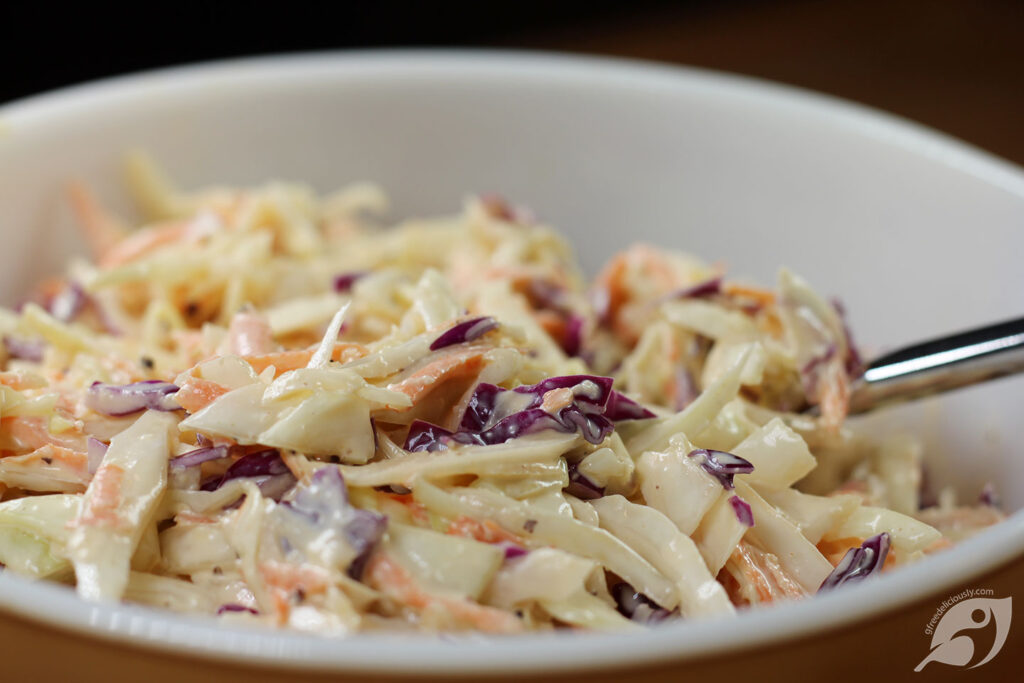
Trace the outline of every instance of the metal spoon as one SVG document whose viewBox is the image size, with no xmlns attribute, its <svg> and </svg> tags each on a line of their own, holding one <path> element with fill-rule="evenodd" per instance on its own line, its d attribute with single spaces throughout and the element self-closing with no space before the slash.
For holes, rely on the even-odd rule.
<svg viewBox="0 0 1024 683">
<path fill-rule="evenodd" d="M 852 388 L 849 414 L 864 413 L 885 405 L 919 398 L 1024 371 L 1024 317 L 1013 320 L 917 344 L 888 353 L 873 361 Z"/>
</svg>

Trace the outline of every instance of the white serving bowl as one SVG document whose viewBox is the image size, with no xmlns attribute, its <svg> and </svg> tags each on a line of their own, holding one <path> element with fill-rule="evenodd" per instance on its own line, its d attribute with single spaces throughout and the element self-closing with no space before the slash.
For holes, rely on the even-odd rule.
<svg viewBox="0 0 1024 683">
<path fill-rule="evenodd" d="M 728 262 L 732 272 L 770 281 L 782 263 L 805 275 L 821 291 L 843 296 L 861 344 L 877 349 L 1020 314 L 1024 298 L 1024 171 L 978 150 L 905 121 L 829 98 L 753 80 L 689 69 L 615 60 L 498 52 L 400 51 L 347 53 L 253 59 L 153 72 L 59 91 L 0 108 L 0 293 L 10 304 L 37 278 L 60 269 L 66 257 L 82 249 L 62 209 L 61 188 L 69 178 L 86 179 L 113 207 L 130 210 L 117 170 L 121 151 L 138 145 L 151 151 L 185 187 L 282 179 L 307 180 L 323 191 L 363 178 L 379 182 L 393 195 L 396 216 L 453 211 L 468 192 L 498 191 L 529 206 L 572 239 L 588 269 L 631 241 L 646 240 Z M 1024 516 L 1020 513 L 955 549 L 870 582 L 807 601 L 742 614 L 737 619 L 684 622 L 637 635 L 558 634 L 472 641 L 364 636 L 342 640 L 239 629 L 135 607 L 85 604 L 65 588 L 0 576 L 0 645 L 7 675 L 69 675 L 78 680 L 107 679 L 268 680 L 286 671 L 293 681 L 325 671 L 338 676 L 435 676 L 507 674 L 594 680 L 633 673 L 650 680 L 705 673 L 795 678 L 826 671 L 833 682 L 850 673 L 839 664 L 852 649 L 871 649 L 855 673 L 909 673 L 930 647 L 921 631 L 940 602 L 960 586 L 993 586 L 1011 591 L 1024 577 Z M 1011 379 L 890 412 L 866 422 L 865 428 L 924 430 L 931 475 L 937 484 L 953 483 L 967 497 L 992 479 L 1012 510 L 1024 506 L 1024 422 L 1017 416 L 1023 381 Z M 985 670 L 990 673 L 1022 651 L 1018 639 Z"/>
</svg>

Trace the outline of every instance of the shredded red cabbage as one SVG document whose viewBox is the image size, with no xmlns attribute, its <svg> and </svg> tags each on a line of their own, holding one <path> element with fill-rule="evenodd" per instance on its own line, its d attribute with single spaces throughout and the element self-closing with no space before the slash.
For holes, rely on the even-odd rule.
<svg viewBox="0 0 1024 683">
<path fill-rule="evenodd" d="M 880 571 L 884 565 L 890 546 L 890 537 L 888 533 L 884 532 L 865 540 L 859 548 L 853 548 L 848 551 L 833 571 L 824 581 L 820 587 L 819 592 L 832 589 L 847 583 L 853 583 L 858 582 Z"/>
<path fill-rule="evenodd" d="M 351 290 L 355 282 L 368 274 L 366 271 L 355 271 L 338 274 L 333 278 L 333 288 L 335 292 L 344 293 Z"/>
<path fill-rule="evenodd" d="M 748 527 L 753 527 L 755 524 L 751 507 L 747 502 L 738 496 L 734 495 L 727 499 L 740 523 Z"/>
<path fill-rule="evenodd" d="M 644 594 L 638 592 L 629 584 L 625 582 L 615 584 L 611 589 L 611 592 L 619 612 L 631 620 L 646 624 L 654 624 L 659 623 L 673 616 L 672 612 L 661 607 Z"/>
<path fill-rule="evenodd" d="M 673 299 L 706 297 L 720 293 L 723 279 L 720 275 L 684 288 L 672 292 L 667 298 Z"/>
<path fill-rule="evenodd" d="M 472 341 L 497 328 L 499 323 L 492 317 L 485 316 L 470 319 L 458 323 L 440 335 L 429 347 L 432 352 L 456 344 Z"/>
<path fill-rule="evenodd" d="M 88 472 L 93 475 L 98 469 L 101 462 L 109 447 L 107 444 L 91 436 L 87 440 L 87 452 Z"/>
<path fill-rule="evenodd" d="M 815 395 L 825 364 L 829 362 L 835 355 L 837 351 L 835 344 L 830 343 L 823 353 L 812 358 L 800 369 L 800 373 L 805 394 L 810 398 Z"/>
<path fill-rule="evenodd" d="M 673 408 L 678 412 L 683 410 L 691 404 L 697 398 L 700 393 L 692 374 L 688 368 L 682 366 L 678 366 L 675 371 L 675 396 L 673 396 Z"/>
<path fill-rule="evenodd" d="M 604 496 L 605 492 L 605 488 L 597 485 L 591 480 L 583 474 L 578 471 L 578 463 L 571 462 L 567 464 L 569 483 L 564 491 L 582 500 L 592 500 Z"/>
<path fill-rule="evenodd" d="M 91 385 L 85 399 L 86 406 L 95 411 L 109 416 L 123 416 L 149 409 L 170 412 L 183 409 L 174 400 L 172 395 L 180 389 L 176 385 L 158 380 L 146 380 L 125 385 L 112 385 L 96 382 Z"/>
<path fill-rule="evenodd" d="M 644 407 L 620 392 L 613 390 L 609 398 L 607 406 L 603 415 L 614 422 L 630 420 L 650 419 L 656 417 L 655 413 Z"/>
<path fill-rule="evenodd" d="M 172 469 L 182 469 L 199 465 L 205 462 L 229 457 L 231 454 L 231 448 L 227 446 L 223 445 L 214 447 L 202 447 L 185 453 L 170 460 L 169 465 Z"/>
<path fill-rule="evenodd" d="M 847 348 L 847 356 L 845 360 L 845 368 L 848 375 L 851 379 L 859 378 L 864 373 L 865 367 L 862 356 L 855 342 L 850 329 L 844 304 L 838 299 L 833 299 L 831 303 L 834 309 L 837 313 L 841 322 Z"/>
<path fill-rule="evenodd" d="M 245 455 L 231 465 L 222 475 L 213 477 L 204 482 L 200 488 L 205 491 L 217 490 L 229 481 L 240 478 L 253 478 L 263 495 L 274 500 L 280 500 L 285 493 L 294 487 L 296 480 L 276 449 L 265 449 Z"/>
<path fill-rule="evenodd" d="M 688 454 L 689 457 L 698 459 L 704 470 L 717 479 L 724 489 L 729 490 L 735 489 L 733 479 L 736 474 L 748 474 L 754 471 L 754 465 L 743 458 L 724 451 L 709 449 L 695 449 Z"/>
<path fill-rule="evenodd" d="M 350 503 L 346 486 L 340 471 L 337 467 L 327 466 L 319 469 L 314 473 L 309 483 L 297 485 L 286 501 L 282 502 L 282 507 L 304 522 L 320 529 L 338 532 L 356 552 L 356 556 L 346 571 L 353 579 L 360 579 L 370 554 L 386 529 L 387 517 L 368 510 L 353 507 Z"/>
<path fill-rule="evenodd" d="M 509 542 L 502 542 L 498 544 L 504 551 L 504 559 L 506 560 L 513 559 L 524 556 L 529 552 L 527 549 L 519 545 Z"/>
<path fill-rule="evenodd" d="M 216 613 L 218 615 L 230 612 L 247 612 L 256 615 L 260 613 L 256 610 L 242 605 L 232 604 L 224 604 L 219 607 Z"/>
<path fill-rule="evenodd" d="M 997 508 L 1001 508 L 1001 500 L 992 482 L 988 482 L 983 487 L 979 495 L 979 504 Z"/>
<path fill-rule="evenodd" d="M 576 357 L 581 354 L 583 345 L 583 333 L 586 321 L 584 317 L 575 313 L 570 313 L 566 319 L 565 330 L 561 344 L 563 351 L 570 357 Z"/>
<path fill-rule="evenodd" d="M 7 352 L 13 358 L 35 362 L 41 362 L 43 359 L 45 346 L 43 342 L 39 340 L 28 340 L 6 334 L 3 338 L 3 342 Z"/>
<path fill-rule="evenodd" d="M 530 208 L 514 206 L 504 197 L 496 193 L 482 193 L 478 198 L 487 214 L 492 217 L 509 222 L 524 225 L 532 225 L 537 219 Z"/>
<path fill-rule="evenodd" d="M 417 421 L 412 424 L 404 446 L 406 450 L 425 451 L 443 450 L 453 443 L 468 445 L 491 445 L 503 443 L 513 438 L 549 429 L 566 433 L 579 432 L 589 443 L 600 444 L 613 430 L 612 418 L 607 415 L 611 404 L 618 419 L 639 419 L 644 413 L 625 397 L 618 395 L 612 405 L 612 379 L 593 375 L 553 376 L 533 385 L 525 385 L 509 390 L 487 383 L 479 384 L 468 402 L 458 430 L 454 433 L 426 422 Z M 572 402 L 553 413 L 542 408 L 546 392 L 558 389 L 572 389 Z M 527 400 L 501 402 L 498 397 L 508 392 L 525 396 Z M 511 407 L 515 412 L 505 413 Z"/>
<path fill-rule="evenodd" d="M 72 282 L 66 286 L 51 299 L 48 306 L 48 310 L 53 317 L 63 322 L 69 322 L 75 319 L 84 308 L 88 301 L 86 294 L 78 283 Z"/>
</svg>

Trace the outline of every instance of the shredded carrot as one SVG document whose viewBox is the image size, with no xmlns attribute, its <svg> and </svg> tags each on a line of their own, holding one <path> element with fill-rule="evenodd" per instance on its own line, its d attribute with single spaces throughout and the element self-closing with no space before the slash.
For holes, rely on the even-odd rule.
<svg viewBox="0 0 1024 683">
<path fill-rule="evenodd" d="M 289 601 L 291 596 L 286 592 L 280 589 L 272 588 L 270 591 L 274 609 L 277 616 L 277 625 L 282 627 L 286 625 L 290 617 L 291 605 Z"/>
<path fill-rule="evenodd" d="M 261 564 L 259 568 L 262 577 L 268 585 L 292 593 L 299 590 L 306 594 L 316 594 L 325 592 L 328 586 L 328 576 L 326 570 L 307 564 L 295 565 L 274 561 L 269 561 Z"/>
<path fill-rule="evenodd" d="M 732 282 L 727 282 L 722 284 L 722 292 L 727 295 L 754 300 L 759 306 L 766 307 L 774 306 L 777 297 L 773 291 Z"/>
<path fill-rule="evenodd" d="M 122 467 L 112 464 L 102 464 L 96 472 L 90 485 L 91 496 L 87 505 L 80 517 L 80 522 L 85 525 L 92 525 L 117 524 L 119 520 L 118 509 L 121 502 L 121 493 L 124 471 Z"/>
<path fill-rule="evenodd" d="M 0 384 L 7 386 L 13 389 L 18 390 L 41 388 L 47 386 L 46 379 L 40 376 L 30 373 L 8 371 L 4 371 L 0 373 Z"/>
<path fill-rule="evenodd" d="M 821 421 L 824 427 L 833 433 L 838 433 L 849 411 L 850 391 L 850 383 L 842 363 L 837 358 L 829 363 L 822 377 L 819 403 L 821 411 Z"/>
<path fill-rule="evenodd" d="M 783 570 L 776 557 L 746 542 L 741 540 L 733 552 L 718 577 L 735 605 L 747 605 L 749 601 L 743 590 L 745 584 L 753 589 L 758 603 L 769 603 L 782 598 L 799 598 L 804 596 L 805 592 L 796 581 Z"/>
<path fill-rule="evenodd" d="M 0 419 L 0 429 L 16 448 L 14 450 L 30 451 L 38 449 L 48 444 L 66 447 L 73 444 L 51 434 L 44 424 L 42 418 L 34 417 L 19 416 L 17 417 L 7 417 Z"/>
<path fill-rule="evenodd" d="M 555 413 L 573 403 L 574 395 L 571 389 L 563 387 L 564 388 L 553 389 L 546 392 L 543 396 L 541 405 L 541 409 L 549 413 Z"/>
<path fill-rule="evenodd" d="M 307 595 L 324 593 L 328 586 L 328 576 L 325 570 L 310 564 L 295 565 L 274 561 L 269 561 L 259 565 L 259 572 L 270 590 L 271 597 L 277 617 L 278 625 L 283 626 L 288 622 L 291 610 L 291 599 L 297 594 Z"/>
<path fill-rule="evenodd" d="M 948 549 L 954 547 L 954 544 L 948 539 L 944 537 L 938 539 L 922 550 L 926 554 L 930 554 Z M 888 565 L 888 557 L 887 559 L 886 565 Z"/>
<path fill-rule="evenodd" d="M 102 268 L 113 268 L 134 261 L 160 247 L 181 241 L 185 236 L 189 227 L 187 223 L 178 221 L 155 225 L 141 229 L 133 233 L 105 251 L 97 261 Z"/>
<path fill-rule="evenodd" d="M 623 284 L 623 279 L 627 269 L 627 261 L 624 253 L 620 253 L 611 259 L 597 276 L 595 283 L 595 288 L 605 296 L 606 304 L 604 314 L 608 321 L 614 321 L 622 305 L 626 302 L 628 295 Z"/>
<path fill-rule="evenodd" d="M 190 376 L 182 385 L 178 392 L 173 395 L 175 401 L 190 413 L 195 413 L 204 408 L 215 400 L 229 391 L 227 387 L 206 379 Z"/>
<path fill-rule="evenodd" d="M 175 515 L 175 523 L 182 523 L 205 524 L 217 523 L 217 520 L 208 516 L 185 510 L 182 510 Z"/>
<path fill-rule="evenodd" d="M 260 355 L 245 356 L 243 359 L 249 363 L 257 374 L 263 372 L 267 367 L 274 366 L 276 371 L 276 376 L 288 371 L 307 367 L 316 349 L 304 349 L 302 350 L 292 350 Z M 349 361 L 361 357 L 367 353 L 366 347 L 360 344 L 345 342 L 337 342 L 332 353 L 331 359 L 337 361 Z"/>
<path fill-rule="evenodd" d="M 422 610 L 432 607 L 439 607 L 457 619 L 481 631 L 493 633 L 515 633 L 523 630 L 523 623 L 509 612 L 495 608 L 484 606 L 467 599 L 431 594 L 420 588 L 405 569 L 383 552 L 377 552 L 370 559 L 364 575 L 369 584 L 376 587 L 387 596 L 413 609 Z"/>
<path fill-rule="evenodd" d="M 270 326 L 265 315 L 249 311 L 241 311 L 232 317 L 229 328 L 229 338 L 233 352 L 240 356 L 253 356 L 271 353 L 274 347 L 273 338 Z"/>
<path fill-rule="evenodd" d="M 450 379 L 472 377 L 477 375 L 483 367 L 483 352 L 476 349 L 465 349 L 442 355 L 418 370 L 400 382 L 390 385 L 389 389 L 406 394 L 414 404 L 428 394 L 439 385 Z"/>
<path fill-rule="evenodd" d="M 466 516 L 461 516 L 450 522 L 446 534 L 471 538 L 486 543 L 492 543 L 508 542 L 518 544 L 522 544 L 522 539 L 507 531 L 491 520 L 479 521 Z"/>
<path fill-rule="evenodd" d="M 37 459 L 42 460 L 47 460 L 58 463 L 83 475 L 88 473 L 88 457 L 86 453 L 53 444 L 47 444 L 32 452 L 26 459 L 33 460 Z"/>
<path fill-rule="evenodd" d="M 533 311 L 533 316 L 539 325 L 552 339 L 559 340 L 564 339 L 566 332 L 566 321 L 564 316 L 554 311 L 548 310 Z"/>
<path fill-rule="evenodd" d="M 429 514 L 424 506 L 420 503 L 414 501 L 412 494 L 381 493 L 381 495 L 404 506 L 414 521 L 424 526 L 428 525 L 430 521 Z"/>
<path fill-rule="evenodd" d="M 127 233 L 115 220 L 108 215 L 88 188 L 80 183 L 71 183 L 67 188 L 67 196 L 71 206 L 94 258 L 98 260 L 108 253 L 126 237 Z"/>
</svg>

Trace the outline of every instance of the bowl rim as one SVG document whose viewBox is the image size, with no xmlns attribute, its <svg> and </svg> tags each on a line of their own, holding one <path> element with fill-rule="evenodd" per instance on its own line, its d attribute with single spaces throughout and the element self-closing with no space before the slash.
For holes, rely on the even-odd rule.
<svg viewBox="0 0 1024 683">
<path fill-rule="evenodd" d="M 636 666 L 719 655 L 836 629 L 875 614 L 891 611 L 987 573 L 1024 554 L 1024 511 L 1019 511 L 1000 524 L 923 563 L 908 566 L 885 577 L 808 600 L 750 611 L 737 617 L 685 621 L 634 634 L 543 633 L 499 638 L 437 636 L 357 635 L 341 639 L 224 625 L 211 619 L 190 617 L 139 606 L 85 603 L 66 587 L 0 574 L 0 609 L 36 623 L 127 645 L 241 665 L 321 671 L 435 675 L 544 672 Z M 0 123 L 13 130 L 47 125 L 128 102 L 134 98 L 195 96 L 206 88 L 230 82 L 235 88 L 300 82 L 313 86 L 327 78 L 424 75 L 440 78 L 502 77 L 513 87 L 524 81 L 566 82 L 597 87 L 667 93 L 687 90 L 702 96 L 739 101 L 840 124 L 845 133 L 873 138 L 959 171 L 1024 199 L 1024 169 L 927 127 L 838 98 L 743 76 L 636 60 L 523 51 L 460 49 L 385 49 L 261 56 L 181 66 L 111 78 L 37 95 L 0 106 Z M 396 641 L 401 643 L 402 657 L 394 657 Z"/>
</svg>

